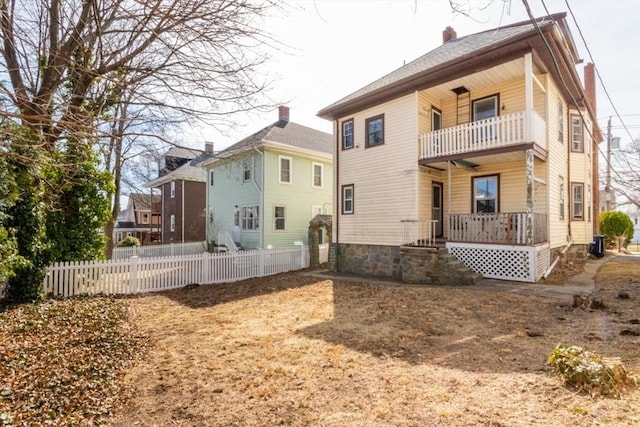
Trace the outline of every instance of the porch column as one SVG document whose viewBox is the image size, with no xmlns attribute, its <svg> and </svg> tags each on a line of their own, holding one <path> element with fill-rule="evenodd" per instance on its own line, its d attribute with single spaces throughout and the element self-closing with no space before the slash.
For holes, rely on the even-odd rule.
<svg viewBox="0 0 640 427">
<path fill-rule="evenodd" d="M 533 246 L 533 209 L 534 187 L 534 160 L 533 149 L 529 149 L 525 151 L 526 163 L 526 217 L 525 221 L 526 233 L 526 246 Z M 532 54 L 528 53 L 524 55 L 525 69 L 525 136 L 526 142 L 533 142 L 533 71 Z"/>
</svg>

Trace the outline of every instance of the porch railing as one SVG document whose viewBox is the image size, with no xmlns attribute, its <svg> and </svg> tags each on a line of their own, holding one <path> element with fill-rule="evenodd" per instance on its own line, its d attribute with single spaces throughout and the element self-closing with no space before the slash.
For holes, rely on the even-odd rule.
<svg viewBox="0 0 640 427">
<path fill-rule="evenodd" d="M 533 126 L 532 133 L 534 141 L 527 141 L 526 134 L 526 112 L 518 112 L 512 114 L 471 122 L 460 125 L 425 133 L 419 136 L 420 152 L 420 159 L 428 159 L 480 151 L 533 142 L 546 148 L 545 138 L 546 128 L 545 122 L 537 113 L 533 113 Z"/>
<path fill-rule="evenodd" d="M 411 246 L 433 246 L 435 242 L 435 236 L 437 220 L 402 220 L 401 223 L 403 235 L 402 236 L 402 245 Z"/>
<path fill-rule="evenodd" d="M 498 213 L 476 214 L 455 214 L 449 216 L 448 237 L 449 241 L 510 244 L 515 245 L 527 245 L 526 213 Z M 546 214 L 533 213 L 533 245 L 547 240 Z"/>
</svg>

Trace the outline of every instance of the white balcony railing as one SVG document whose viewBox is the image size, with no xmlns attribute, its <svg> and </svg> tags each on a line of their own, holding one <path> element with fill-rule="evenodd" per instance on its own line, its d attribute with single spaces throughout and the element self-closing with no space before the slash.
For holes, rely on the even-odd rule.
<svg viewBox="0 0 640 427">
<path fill-rule="evenodd" d="M 533 141 L 527 141 L 526 122 L 525 111 L 502 116 L 481 120 L 422 134 L 419 138 L 421 159 L 429 159 L 493 149 L 534 142 L 546 149 L 546 125 L 543 118 L 533 112 L 533 127 L 532 131 Z"/>
<path fill-rule="evenodd" d="M 435 245 L 435 235 L 437 220 L 402 220 L 401 222 L 403 235 L 402 240 L 402 245 L 427 247 Z"/>
<path fill-rule="evenodd" d="M 455 214 L 449 216 L 448 240 L 461 242 L 495 243 L 517 245 L 523 245 L 527 243 L 526 213 L 519 212 L 515 213 L 494 213 L 472 214 Z M 546 214 L 534 213 L 532 227 L 532 243 L 536 244 L 547 241 Z"/>
</svg>

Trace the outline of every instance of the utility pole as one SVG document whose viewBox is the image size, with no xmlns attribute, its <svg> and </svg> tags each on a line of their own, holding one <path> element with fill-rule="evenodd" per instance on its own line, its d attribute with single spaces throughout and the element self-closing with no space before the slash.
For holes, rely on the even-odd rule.
<svg viewBox="0 0 640 427">
<path fill-rule="evenodd" d="M 607 165 L 606 184 L 605 189 L 606 193 L 605 195 L 606 205 L 606 210 L 607 212 L 611 211 L 611 141 L 612 137 L 611 132 L 611 115 L 608 120 L 607 133 L 607 159 L 606 161 Z"/>
</svg>

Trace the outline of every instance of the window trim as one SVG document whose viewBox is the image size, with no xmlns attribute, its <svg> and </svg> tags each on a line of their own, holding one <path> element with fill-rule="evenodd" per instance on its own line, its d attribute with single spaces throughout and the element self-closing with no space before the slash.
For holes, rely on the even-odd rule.
<svg viewBox="0 0 640 427">
<path fill-rule="evenodd" d="M 242 163 L 242 170 L 243 182 L 247 182 L 252 180 L 253 174 L 253 159 L 254 158 L 250 157 L 248 158 L 243 160 Z M 247 177 L 247 173 L 249 174 L 248 179 Z"/>
<path fill-rule="evenodd" d="M 355 191 L 354 184 L 345 184 L 347 185 L 342 185 L 341 190 L 341 213 L 344 215 L 353 215 L 355 210 L 354 207 Z M 346 211 L 345 206 L 345 200 L 350 200 L 351 204 L 351 209 Z M 347 190 L 351 190 L 351 197 L 348 199 L 345 197 L 345 193 Z"/>
<path fill-rule="evenodd" d="M 341 132 L 342 146 L 342 150 L 347 150 L 351 149 L 355 147 L 355 135 L 354 129 L 355 131 L 354 119 L 350 118 L 341 122 Z M 351 125 L 351 143 L 349 147 L 347 144 L 347 136 L 345 132 L 345 126 L 349 124 Z"/>
<path fill-rule="evenodd" d="M 240 212 L 240 225 L 242 231 L 256 232 L 260 230 L 260 220 L 259 205 L 247 205 L 241 207 Z M 246 214 L 247 210 L 255 207 L 255 214 L 253 218 L 249 218 Z M 248 220 L 253 224 L 252 228 L 247 228 Z"/>
<path fill-rule="evenodd" d="M 571 126 L 571 151 L 573 152 L 584 153 L 585 138 L 584 137 L 584 122 L 581 116 L 577 114 L 570 114 Z M 574 123 L 573 124 L 574 119 L 580 120 L 580 139 L 579 143 L 580 145 L 579 149 L 575 147 L 576 142 L 574 139 L 575 132 Z"/>
<path fill-rule="evenodd" d="M 562 145 L 564 142 L 564 105 L 561 98 L 558 98 L 558 105 L 557 109 L 558 117 L 558 140 Z"/>
<path fill-rule="evenodd" d="M 286 226 L 286 205 L 282 204 L 276 204 L 274 205 L 273 216 L 273 232 L 279 233 L 287 231 Z M 282 208 L 283 216 L 280 218 L 277 216 L 277 212 L 279 208 Z M 281 219 L 282 219 L 283 223 L 283 228 L 278 228 L 278 219 Z"/>
<path fill-rule="evenodd" d="M 150 216 L 151 216 L 150 212 L 140 212 L 140 223 L 143 224 L 149 224 L 150 222 Z M 146 221 L 145 219 L 146 216 Z"/>
<path fill-rule="evenodd" d="M 443 124 L 442 119 L 443 121 L 442 111 L 438 108 L 432 105 L 431 108 L 431 129 L 432 133 L 434 131 L 441 130 Z M 434 124 L 434 118 L 436 115 L 439 116 L 439 122 L 440 127 L 437 129 L 435 129 Z"/>
<path fill-rule="evenodd" d="M 500 93 L 496 93 L 487 96 L 471 100 L 471 113 L 473 122 L 480 120 L 486 120 L 484 119 L 476 119 L 476 114 L 475 107 L 476 103 L 487 100 L 493 98 L 495 99 L 495 114 L 493 117 L 500 117 Z"/>
<path fill-rule="evenodd" d="M 278 182 L 281 184 L 292 184 L 292 169 L 293 161 L 292 157 L 279 155 L 278 158 Z M 288 175 L 289 180 L 287 181 L 283 181 L 282 178 L 282 174 L 283 170 L 282 165 L 283 160 L 287 160 L 289 164 L 289 170 L 288 168 L 289 177 Z"/>
<path fill-rule="evenodd" d="M 170 230 L 171 232 L 175 232 L 175 216 L 173 213 L 170 217 Z"/>
<path fill-rule="evenodd" d="M 571 221 L 584 221 L 585 219 L 584 210 L 585 208 L 584 204 L 585 200 L 584 199 L 584 183 L 576 182 L 571 182 Z M 575 197 L 575 188 L 581 188 L 581 194 L 582 200 L 580 201 L 581 205 L 582 212 L 580 217 L 576 216 L 575 211 L 576 202 Z"/>
<path fill-rule="evenodd" d="M 215 176 L 214 173 L 215 169 L 211 169 L 209 172 L 209 185 L 210 187 L 214 187 L 215 179 L 214 180 Z"/>
<path fill-rule="evenodd" d="M 500 213 L 500 174 L 489 174 L 487 175 L 483 175 L 475 176 L 471 177 L 471 195 L 472 213 L 484 213 L 477 211 L 477 200 L 475 192 L 475 184 L 476 180 L 490 178 L 495 177 L 496 181 L 495 211 L 490 213 Z M 489 198 L 482 200 L 490 200 Z"/>
<path fill-rule="evenodd" d="M 384 114 L 381 114 L 365 119 L 365 148 L 370 148 L 386 144 L 385 143 L 385 119 Z M 370 136 L 369 127 L 372 122 L 379 121 L 377 120 L 381 120 L 382 127 L 380 131 L 382 135 L 380 142 L 376 142 L 375 144 L 370 144 Z"/>
<path fill-rule="evenodd" d="M 170 196 L 171 198 L 175 198 L 176 190 L 175 180 L 174 180 L 170 182 Z"/>
<path fill-rule="evenodd" d="M 320 188 L 320 189 L 324 187 L 324 164 L 316 162 L 312 162 L 312 180 L 311 184 L 313 188 Z M 315 169 L 316 165 L 320 167 L 320 185 L 316 185 L 315 180 L 316 175 L 315 174 Z"/>
</svg>

